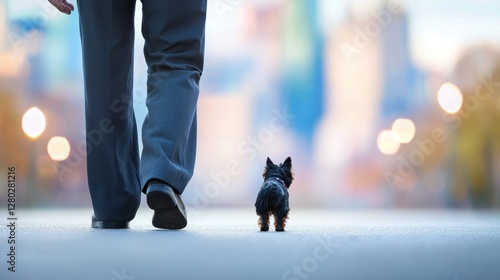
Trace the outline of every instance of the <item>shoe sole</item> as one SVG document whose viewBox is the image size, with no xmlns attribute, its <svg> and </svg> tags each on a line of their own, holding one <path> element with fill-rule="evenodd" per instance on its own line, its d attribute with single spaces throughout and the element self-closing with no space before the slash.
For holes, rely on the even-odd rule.
<svg viewBox="0 0 500 280">
<path fill-rule="evenodd" d="M 180 208 L 179 203 L 173 191 L 174 190 L 162 188 L 159 186 L 152 185 L 148 188 L 147 199 L 147 203 L 150 208 L 154 210 L 152 222 L 153 226 L 157 228 L 168 229 L 181 229 L 187 227 L 187 220 Z"/>
<path fill-rule="evenodd" d="M 128 229 L 129 227 L 129 222 L 122 222 L 104 221 L 92 221 L 91 226 L 92 228 L 105 229 Z"/>
</svg>

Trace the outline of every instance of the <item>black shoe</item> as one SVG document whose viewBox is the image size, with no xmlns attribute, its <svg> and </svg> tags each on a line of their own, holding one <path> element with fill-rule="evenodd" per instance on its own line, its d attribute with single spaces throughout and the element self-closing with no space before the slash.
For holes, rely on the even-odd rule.
<svg viewBox="0 0 500 280">
<path fill-rule="evenodd" d="M 173 188 L 166 184 L 155 181 L 148 185 L 146 194 L 148 206 L 155 211 L 153 216 L 152 223 L 154 227 L 165 229 L 181 229 L 187 226 L 187 216 L 184 204 L 180 195 Z"/>
<path fill-rule="evenodd" d="M 95 216 L 96 215 L 92 215 L 92 221 L 91 226 L 92 228 L 107 229 L 128 229 L 129 227 L 129 222 L 127 221 L 98 221 Z"/>
</svg>

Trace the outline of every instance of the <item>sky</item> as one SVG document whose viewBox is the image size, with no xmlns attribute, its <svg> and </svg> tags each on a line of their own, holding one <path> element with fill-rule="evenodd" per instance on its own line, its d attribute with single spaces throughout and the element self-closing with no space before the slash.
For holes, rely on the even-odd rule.
<svg viewBox="0 0 500 280">
<path fill-rule="evenodd" d="M 403 0 L 388 0 L 386 1 L 403 3 L 408 13 L 411 38 L 411 53 L 415 63 L 425 69 L 431 69 L 446 73 L 450 71 L 464 46 L 486 42 L 500 45 L 500 37 L 498 33 L 500 25 L 500 1 L 488 0 Z M 346 19 L 349 10 L 355 14 L 372 16 L 372 12 L 380 10 L 380 0 L 319 0 L 319 19 L 324 29 L 328 29 Z M 25 1 L 5 0 L 8 4 L 8 12 L 11 17 L 23 15 L 31 11 L 49 8 L 47 1 L 26 0 Z M 247 3 L 253 2 L 259 5 L 281 2 L 284 0 L 263 1 L 259 0 L 243 0 L 239 1 L 219 0 L 210 0 L 208 6 L 209 13 L 215 11 L 214 6 L 218 4 L 225 4 L 236 10 L 245 7 Z M 207 22 L 207 29 L 212 28 L 216 30 L 224 27 L 217 23 L 217 18 L 209 15 Z M 55 13 L 49 15 L 51 19 L 55 19 L 66 16 Z M 138 18 L 140 24 L 140 12 L 137 12 Z"/>
<path fill-rule="evenodd" d="M 450 72 L 454 65 L 464 46 L 485 43 L 500 45 L 500 38 L 498 31 L 500 27 L 500 1 L 486 0 L 478 0 L 474 1 L 468 0 L 404 0 L 400 1 L 392 0 L 391 2 L 402 2 L 408 14 L 411 52 L 414 62 L 419 66 L 425 69 L 431 69 L 445 74 Z M 326 27 L 335 25 L 344 20 L 351 5 L 353 13 L 358 15 L 373 16 L 369 13 L 380 10 L 379 6 L 382 1 L 376 0 L 342 0 L 338 1 L 326 0 L 320 0 L 322 24 Z"/>
</svg>

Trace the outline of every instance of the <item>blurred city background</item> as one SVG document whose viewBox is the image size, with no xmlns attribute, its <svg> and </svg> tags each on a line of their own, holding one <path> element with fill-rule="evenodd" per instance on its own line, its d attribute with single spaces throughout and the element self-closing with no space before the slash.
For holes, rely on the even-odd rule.
<svg viewBox="0 0 500 280">
<path fill-rule="evenodd" d="M 500 111 L 500 2 L 483 0 L 404 1 L 306 0 L 209 0 L 206 33 L 206 56 L 199 103 L 199 140 L 195 174 L 184 194 L 186 205 L 198 210 L 208 207 L 233 206 L 252 207 L 262 180 L 261 175 L 267 155 L 276 163 L 292 156 L 295 178 L 290 190 L 292 207 L 373 208 L 500 208 Z M 86 182 L 85 146 L 87 141 L 84 130 L 83 76 L 77 10 L 70 16 L 62 15 L 45 0 L 0 1 L 0 167 L 0 205 L 7 205 L 7 166 L 16 166 L 18 207 L 87 207 L 91 205 Z M 140 32 L 141 4 L 137 1 L 134 85 L 134 106 L 139 129 L 146 114 L 146 65 L 142 54 L 143 40 Z"/>
</svg>

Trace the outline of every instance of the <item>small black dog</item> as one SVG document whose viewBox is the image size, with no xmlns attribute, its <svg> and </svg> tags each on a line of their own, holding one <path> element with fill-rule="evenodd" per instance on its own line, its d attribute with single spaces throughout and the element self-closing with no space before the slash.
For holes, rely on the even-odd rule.
<svg viewBox="0 0 500 280">
<path fill-rule="evenodd" d="M 289 206 L 289 196 L 288 189 L 292 183 L 293 177 L 291 159 L 289 156 L 282 164 L 276 165 L 267 157 L 266 166 L 263 175 L 264 181 L 258 194 L 257 199 L 255 204 L 256 212 L 259 217 L 259 221 L 258 221 L 261 231 L 269 231 L 269 219 L 270 215 L 274 215 L 275 225 L 275 231 L 284 231 L 287 218 L 288 220 Z"/>
</svg>

